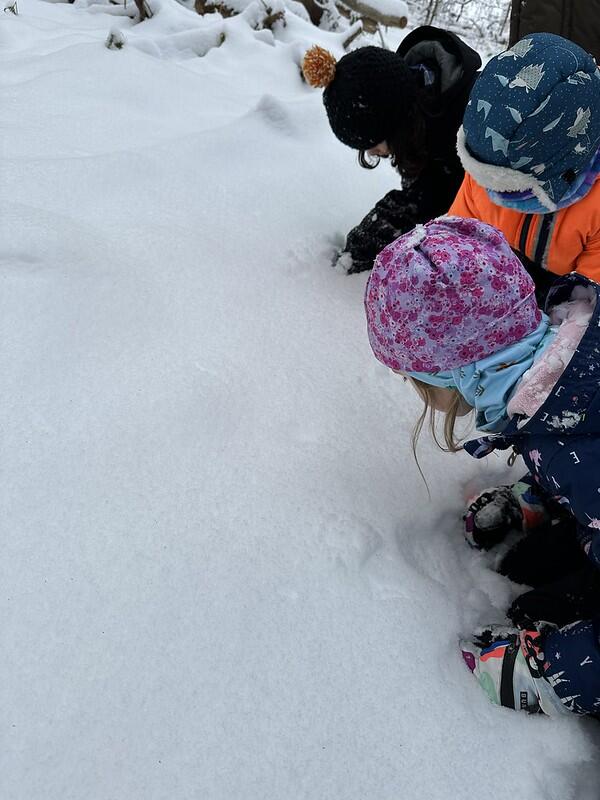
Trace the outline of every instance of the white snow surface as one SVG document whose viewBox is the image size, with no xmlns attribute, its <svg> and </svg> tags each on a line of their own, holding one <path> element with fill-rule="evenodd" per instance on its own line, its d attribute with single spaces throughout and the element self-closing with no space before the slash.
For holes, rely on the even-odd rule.
<svg viewBox="0 0 600 800">
<path fill-rule="evenodd" d="M 591 722 L 530 717 L 492 706 L 462 663 L 456 641 L 479 624 L 503 620 L 503 610 L 517 591 L 462 542 L 460 515 L 468 492 L 506 477 L 502 459 L 483 464 L 438 452 L 425 436 L 420 457 L 432 491 L 429 499 L 412 459 L 408 436 L 420 406 L 409 387 L 375 362 L 367 342 L 362 304 L 366 276 L 342 276 L 329 266 L 335 248 L 378 198 L 399 183 L 389 166 L 367 173 L 330 132 L 319 94 L 302 83 L 296 64 L 314 40 L 339 52 L 339 40 L 289 13 L 287 28 L 254 33 L 243 18 L 199 17 L 171 0 L 152 1 L 155 17 L 137 26 L 116 7 L 18 0 L 19 15 L 0 14 L 0 227 L 2 422 L 2 729 L 0 796 L 3 800 L 449 800 L 480 796 L 549 800 L 595 798 L 598 776 L 595 726 Z M 114 27 L 126 36 L 123 50 L 108 50 L 103 42 Z M 226 41 L 215 49 L 210 26 L 226 25 Z"/>
</svg>

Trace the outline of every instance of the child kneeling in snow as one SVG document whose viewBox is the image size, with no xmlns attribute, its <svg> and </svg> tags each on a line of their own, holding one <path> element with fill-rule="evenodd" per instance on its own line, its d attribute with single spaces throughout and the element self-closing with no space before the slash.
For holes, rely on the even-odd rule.
<svg viewBox="0 0 600 800">
<path fill-rule="evenodd" d="M 600 568 L 600 475 L 594 473 L 600 454 L 600 306 L 597 302 L 600 286 L 575 272 L 556 281 L 551 290 L 545 315 L 536 305 L 534 284 L 500 232 L 481 221 L 444 216 L 417 228 L 388 245 L 379 255 L 367 285 L 365 301 L 369 338 L 375 356 L 391 369 L 408 377 L 428 408 L 445 414 L 444 439 L 449 450 L 459 450 L 453 431 L 456 418 L 474 409 L 478 428 L 489 435 L 463 446 L 478 459 L 497 449 L 511 449 L 522 456 L 538 488 L 574 517 L 580 546 L 596 567 Z M 513 708 L 554 715 L 562 713 L 600 714 L 600 616 L 593 619 L 582 619 L 561 628 L 541 622 L 521 629 L 492 626 L 473 640 L 461 642 L 463 658 L 493 702 Z"/>
</svg>

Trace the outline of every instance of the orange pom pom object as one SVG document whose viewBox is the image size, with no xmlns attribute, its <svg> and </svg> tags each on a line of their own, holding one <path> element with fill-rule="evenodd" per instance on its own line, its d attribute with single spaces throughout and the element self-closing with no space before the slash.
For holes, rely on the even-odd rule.
<svg viewBox="0 0 600 800">
<path fill-rule="evenodd" d="M 336 68 L 336 59 L 334 55 L 327 50 L 317 45 L 315 45 L 307 51 L 304 57 L 302 65 L 302 71 L 306 80 L 312 87 L 319 88 L 325 88 L 331 83 L 335 76 Z"/>
</svg>

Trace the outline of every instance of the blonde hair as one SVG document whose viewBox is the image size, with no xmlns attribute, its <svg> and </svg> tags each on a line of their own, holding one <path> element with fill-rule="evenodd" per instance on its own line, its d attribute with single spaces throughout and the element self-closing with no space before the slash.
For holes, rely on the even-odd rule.
<svg viewBox="0 0 600 800">
<path fill-rule="evenodd" d="M 413 430 L 411 440 L 413 456 L 420 475 L 425 484 L 429 497 L 431 497 L 429 486 L 418 459 L 417 450 L 418 441 L 426 419 L 429 414 L 429 427 L 433 440 L 442 451 L 455 453 L 461 450 L 460 440 L 455 436 L 455 428 L 456 420 L 462 405 L 463 399 L 457 390 L 452 390 L 454 395 L 448 410 L 444 415 L 443 436 L 443 444 L 439 439 L 436 427 L 436 411 L 432 402 L 433 387 L 415 378 L 409 377 L 424 404 L 423 410 Z"/>
<path fill-rule="evenodd" d="M 455 434 L 456 421 L 462 402 L 462 397 L 457 390 L 453 389 L 454 396 L 448 411 L 444 414 L 443 435 L 443 443 L 439 440 L 436 424 L 436 411 L 432 404 L 432 393 L 433 387 L 415 378 L 410 378 L 424 403 L 424 409 L 417 422 L 412 434 L 412 448 L 414 457 L 418 464 L 416 452 L 418 441 L 426 419 L 429 414 L 429 428 L 433 439 L 438 447 L 445 452 L 459 452 L 462 448 L 459 440 Z"/>
</svg>

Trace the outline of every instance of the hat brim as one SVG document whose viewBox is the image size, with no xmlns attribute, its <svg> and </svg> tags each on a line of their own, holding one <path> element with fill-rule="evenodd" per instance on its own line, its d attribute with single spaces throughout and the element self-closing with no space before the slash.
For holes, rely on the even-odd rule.
<svg viewBox="0 0 600 800">
<path fill-rule="evenodd" d="M 543 188 L 541 182 L 533 175 L 509 168 L 485 163 L 479 160 L 470 153 L 467 146 L 464 128 L 462 125 L 457 133 L 457 151 L 461 162 L 466 172 L 470 174 L 478 184 L 485 188 L 499 193 L 531 191 L 542 205 L 550 212 L 556 211 L 558 207 Z"/>
</svg>

